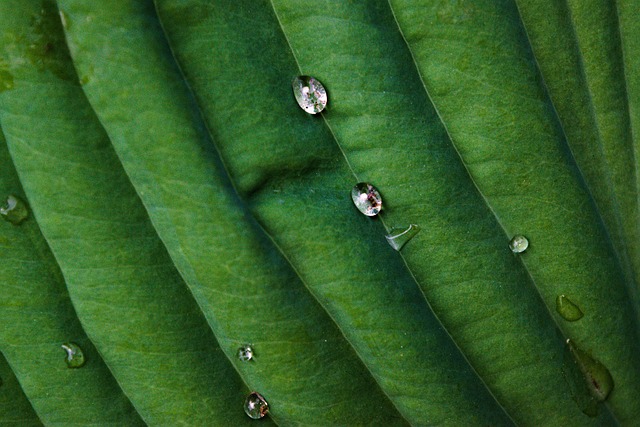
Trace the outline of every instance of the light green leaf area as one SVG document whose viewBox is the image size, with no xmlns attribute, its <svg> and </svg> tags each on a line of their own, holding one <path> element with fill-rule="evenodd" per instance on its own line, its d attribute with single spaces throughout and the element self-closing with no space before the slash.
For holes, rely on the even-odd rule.
<svg viewBox="0 0 640 427">
<path fill-rule="evenodd" d="M 108 2 L 8 0 L 0 3 L 0 126 L 0 197 L 15 195 L 26 203 L 29 217 L 18 225 L 0 221 L 0 353 L 0 424 L 95 425 L 548 425 L 552 426 L 633 425 L 640 417 L 640 279 L 638 146 L 640 28 L 633 2 L 481 0 L 412 0 L 320 2 L 293 0 L 116 0 Z M 322 114 L 310 115 L 297 106 L 290 83 L 298 75 L 314 76 L 326 86 L 329 102 Z M 383 209 L 377 217 L 364 217 L 352 203 L 350 190 L 359 182 L 371 183 L 382 193 Z M 244 414 L 244 398 L 255 390 L 269 403 L 269 416 L 255 422 Z M 76 342 L 87 356 L 84 367 L 67 368 L 61 344 Z M 396 251 L 384 236 L 412 225 L 420 230 Z M 584 315 L 577 320 L 555 310 L 560 294 Z M 518 233 L 529 238 L 529 247 L 518 255 L 509 250 L 509 240 Z M 250 344 L 252 360 L 238 358 L 238 349 Z M 604 397 L 602 379 L 613 378 L 613 392 Z M 573 363 L 571 354 L 579 354 L 590 363 Z"/>
</svg>

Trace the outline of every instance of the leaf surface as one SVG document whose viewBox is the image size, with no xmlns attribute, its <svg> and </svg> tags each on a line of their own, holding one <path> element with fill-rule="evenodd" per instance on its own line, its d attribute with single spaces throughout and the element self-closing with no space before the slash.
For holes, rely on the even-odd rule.
<svg viewBox="0 0 640 427">
<path fill-rule="evenodd" d="M 0 4 L 0 21 L 6 29 L 0 52 L 0 122 L 7 139 L 0 150 L 0 190 L 27 199 L 33 215 L 22 225 L 1 227 L 0 273 L 7 291 L 0 294 L 0 319 L 10 325 L 0 333 L 0 349 L 10 363 L 0 365 L 1 376 L 14 374 L 42 423 L 85 424 L 89 416 L 101 423 L 166 425 L 187 424 L 239 425 L 248 422 L 241 405 L 248 392 L 258 390 L 270 404 L 268 423 L 287 425 L 632 425 L 640 416 L 640 290 L 638 283 L 638 66 L 639 28 L 633 2 L 406 0 L 344 2 L 163 0 L 96 2 L 65 0 L 38 2 L 11 1 Z M 316 76 L 327 88 L 330 103 L 321 114 L 309 115 L 297 106 L 290 83 L 298 75 Z M 376 218 L 365 217 L 354 207 L 349 193 L 357 182 L 370 182 L 382 193 L 383 210 Z M 89 356 L 87 366 L 76 370 L 64 368 L 59 342 L 75 336 Z M 592 419 L 580 411 L 609 374 L 614 390 Z M 384 235 L 413 224 L 421 230 L 398 252 L 388 245 Z M 570 323 L 555 307 L 561 294 L 585 315 Z M 528 250 L 512 254 L 507 242 L 518 233 L 530 238 Z M 236 356 L 239 346 L 252 344 L 254 359 L 245 363 Z M 583 361 L 570 369 L 577 353 Z M 69 404 L 55 406 L 58 395 Z M 0 422 L 14 419 L 0 412 Z"/>
</svg>

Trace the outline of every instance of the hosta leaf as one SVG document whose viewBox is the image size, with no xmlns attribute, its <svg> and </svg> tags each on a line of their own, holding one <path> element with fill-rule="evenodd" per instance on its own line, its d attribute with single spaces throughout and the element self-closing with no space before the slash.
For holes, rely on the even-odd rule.
<svg viewBox="0 0 640 427">
<path fill-rule="evenodd" d="M 51 425 L 66 425 L 70 423 L 139 424 L 138 416 L 82 329 L 72 305 L 60 271 L 31 213 L 27 218 L 18 226 L 6 221 L 0 222 L 0 274 L 2 285 L 0 296 L 0 350 L 8 361 L 15 375 L 12 381 L 19 381 L 42 422 Z M 26 199 L 11 161 L 3 134 L 0 133 L 0 190 L 5 197 L 10 194 L 26 203 Z M 85 369 L 69 369 L 65 363 L 65 353 L 60 346 L 67 342 L 74 342 L 82 346 L 89 364 Z M 17 420 L 23 416 L 17 398 L 10 410 L 3 414 L 2 420 Z M 5 382 L 8 387 L 16 387 L 7 377 Z M 0 393 L 4 393 L 4 387 L 0 387 Z"/>
<path fill-rule="evenodd" d="M 243 397 L 255 389 L 270 402 L 269 422 L 286 425 L 633 425 L 640 416 L 640 376 L 637 136 L 639 29 L 633 2 L 479 0 L 308 2 L 296 0 L 120 0 L 109 2 L 57 0 L 30 2 L 11 0 L 0 4 L 3 43 L 0 47 L 0 123 L 7 140 L 1 143 L 0 191 L 26 199 L 31 210 L 23 225 L 2 224 L 0 320 L 7 325 L 0 334 L 0 376 L 11 379 L 0 391 L 17 397 L 10 409 L 0 412 L 0 422 L 19 420 L 58 424 L 236 425 L 251 422 L 242 412 Z M 326 86 L 329 102 L 322 114 L 309 115 L 298 106 L 290 83 L 300 74 L 315 77 Z M 374 184 L 383 196 L 383 211 L 376 217 L 365 217 L 352 204 L 350 192 L 358 181 Z M 87 365 L 78 369 L 65 368 L 60 343 L 77 341 L 87 353 Z M 528 250 L 515 255 L 507 243 L 517 233 L 529 238 Z M 392 248 L 384 237 L 409 227 L 416 234 Z M 240 361 L 237 350 L 252 343 L 254 359 Z"/>
<path fill-rule="evenodd" d="M 238 424 L 247 420 L 243 413 L 229 410 L 242 404 L 243 394 L 239 379 L 220 350 L 200 311 L 188 292 L 149 222 L 143 207 L 127 179 L 109 142 L 88 104 L 77 81 L 64 44 L 59 43 L 63 36 L 54 3 L 46 3 L 44 9 L 31 3 L 5 2 L 3 14 L 12 24 L 4 27 L 17 42 L 4 51 L 17 57 L 23 54 L 25 45 L 18 42 L 29 35 L 28 31 L 38 32 L 40 23 L 49 31 L 41 35 L 50 47 L 44 51 L 36 51 L 47 73 L 26 64 L 16 63 L 12 70 L 16 87 L 2 98 L 0 117 L 10 150 L 37 220 L 58 262 L 80 319 L 91 338 L 143 419 L 152 424 L 175 424 L 188 419 L 196 423 L 210 422 Z M 78 371 L 89 374 L 92 364 Z M 30 26 L 29 19 L 37 24 Z"/>
</svg>

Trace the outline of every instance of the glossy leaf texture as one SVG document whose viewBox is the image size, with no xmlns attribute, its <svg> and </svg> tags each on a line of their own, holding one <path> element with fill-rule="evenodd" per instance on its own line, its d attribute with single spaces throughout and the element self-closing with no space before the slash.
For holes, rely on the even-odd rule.
<svg viewBox="0 0 640 427">
<path fill-rule="evenodd" d="M 482 0 L 364 0 L 356 2 L 308 2 L 296 0 L 114 0 L 109 2 L 8 0 L 0 3 L 0 143 L 0 197 L 15 196 L 29 208 L 23 223 L 0 222 L 0 320 L 0 423 L 63 425 L 242 425 L 254 423 L 285 425 L 633 425 L 640 417 L 640 329 L 638 159 L 640 27 L 634 2 Z M 614 389 L 596 412 L 587 410 L 565 370 L 570 354 L 584 355 L 600 376 L 585 376 L 592 390 L 606 366 Z M 296 104 L 291 82 L 298 76 L 312 76 L 325 86 L 329 101 L 323 112 L 310 116 Z M 353 186 L 362 182 L 374 185 L 382 196 L 382 211 L 375 217 L 363 216 L 350 199 Z M 255 390 L 269 402 L 269 416 L 257 422 L 244 415 L 244 398 Z M 78 343 L 88 360 L 82 368 L 67 368 L 62 343 Z M 562 294 L 584 314 L 570 323 L 555 308 Z M 394 251 L 384 236 L 412 226 L 418 232 Z M 517 255 L 508 248 L 513 235 L 526 235 L 530 247 Z M 254 351 L 251 361 L 238 358 L 238 349 L 249 344 Z"/>
</svg>

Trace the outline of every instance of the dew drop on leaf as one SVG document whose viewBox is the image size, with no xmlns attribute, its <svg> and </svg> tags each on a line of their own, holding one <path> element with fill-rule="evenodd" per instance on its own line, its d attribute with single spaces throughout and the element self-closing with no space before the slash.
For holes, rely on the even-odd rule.
<svg viewBox="0 0 640 427">
<path fill-rule="evenodd" d="M 419 226 L 415 224 L 411 224 L 407 227 L 395 227 L 391 229 L 389 233 L 385 237 L 390 246 L 397 251 L 400 251 L 406 243 L 410 240 L 421 230 Z"/>
<path fill-rule="evenodd" d="M 299 76 L 293 79 L 292 85 L 295 98 L 300 107 L 306 112 L 310 114 L 316 114 L 324 110 L 327 103 L 327 94 L 325 89 L 321 82 L 314 78 L 309 76 Z"/>
<path fill-rule="evenodd" d="M 564 295 L 559 295 L 556 299 L 556 310 L 565 320 L 570 321 L 576 321 L 583 317 L 583 313 L 580 308 L 567 297 L 563 294 Z"/>
<path fill-rule="evenodd" d="M 258 392 L 253 392 L 248 395 L 245 401 L 244 408 L 245 412 L 250 418 L 255 419 L 260 419 L 267 415 L 269 410 L 269 406 L 267 402 Z"/>
<path fill-rule="evenodd" d="M 0 208 L 0 215 L 7 221 L 15 225 L 21 224 L 28 216 L 28 209 L 26 203 L 16 196 L 12 195 L 9 195 L 6 200 L 5 204 Z"/>
<path fill-rule="evenodd" d="M 71 342 L 69 343 L 65 343 L 61 345 L 62 349 L 66 352 L 65 362 L 69 368 L 79 368 L 84 365 L 86 360 L 83 352 L 81 348 L 76 344 Z"/>
<path fill-rule="evenodd" d="M 367 216 L 375 216 L 380 212 L 382 205 L 382 199 L 377 189 L 368 183 L 358 183 L 353 188 L 351 194 L 353 202 L 360 212 Z"/>
<path fill-rule="evenodd" d="M 516 235 L 510 240 L 509 245 L 510 250 L 514 253 L 521 253 L 525 251 L 528 247 L 529 246 L 529 242 L 527 238 L 525 236 L 521 235 Z"/>
<path fill-rule="evenodd" d="M 578 348 L 570 339 L 567 339 L 562 372 L 565 380 L 569 386 L 572 397 L 582 411 L 582 412 L 591 417 L 596 417 L 598 414 L 598 405 L 607 399 L 614 386 L 614 382 L 608 369 L 600 362 L 587 353 Z"/>
<path fill-rule="evenodd" d="M 238 350 L 237 355 L 240 360 L 245 362 L 253 359 L 253 349 L 249 344 L 241 346 Z"/>
</svg>

